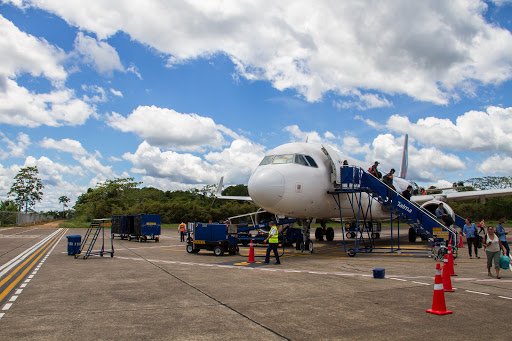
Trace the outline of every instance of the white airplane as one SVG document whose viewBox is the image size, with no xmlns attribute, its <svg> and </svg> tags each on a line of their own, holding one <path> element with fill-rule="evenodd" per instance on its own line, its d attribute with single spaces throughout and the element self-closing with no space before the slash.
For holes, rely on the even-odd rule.
<svg viewBox="0 0 512 341">
<path fill-rule="evenodd" d="M 341 216 L 347 221 L 355 220 L 355 215 L 347 196 L 341 198 L 341 202 L 339 206 L 330 192 L 334 191 L 339 177 L 340 168 L 345 160 L 352 166 L 362 167 L 365 171 L 369 165 L 339 152 L 328 146 L 319 144 L 298 142 L 284 144 L 269 151 L 251 175 L 248 184 L 249 197 L 221 196 L 223 178 L 220 183 L 217 190 L 217 197 L 221 199 L 250 200 L 263 209 L 280 217 L 292 217 L 303 222 L 303 236 L 309 236 L 309 226 L 317 220 L 321 222 L 340 219 L 339 207 L 342 208 Z M 422 195 L 413 195 L 410 199 L 433 213 L 442 201 L 447 214 L 455 220 L 455 215 L 451 207 L 446 202 L 456 200 L 463 200 L 512 194 L 512 189 L 502 189 L 500 190 L 490 190 L 459 192 L 444 194 Z M 418 187 L 415 183 L 405 179 L 407 172 L 407 135 L 405 135 L 404 149 L 400 173 L 399 177 L 394 177 L 393 184 L 397 192 L 402 193 L 410 184 L 417 193 Z M 372 199 L 368 194 L 363 193 L 361 197 L 361 207 L 367 207 L 371 204 L 372 220 L 383 221 L 391 219 L 389 211 L 377 201 Z M 334 232 L 332 228 L 323 229 L 315 231 L 315 236 L 325 235 L 327 240 L 334 240 Z M 309 238 L 305 237 L 304 245 L 306 250 L 312 251 L 314 245 Z M 416 240 L 416 235 L 412 229 L 412 238 Z"/>
</svg>

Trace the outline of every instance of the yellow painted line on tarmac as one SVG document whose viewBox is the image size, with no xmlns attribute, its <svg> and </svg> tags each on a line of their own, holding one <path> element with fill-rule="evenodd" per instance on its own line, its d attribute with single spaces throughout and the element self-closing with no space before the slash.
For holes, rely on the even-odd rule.
<svg viewBox="0 0 512 341">
<path fill-rule="evenodd" d="M 15 273 L 16 273 L 26 265 L 30 260 L 36 256 L 39 250 L 43 249 L 41 248 L 46 248 L 46 247 L 49 243 L 53 243 L 55 240 L 55 235 L 54 238 L 51 239 L 42 246 L 35 252 L 26 260 L 21 264 L 13 271 L 1 281 L 0 282 L 0 287 L 3 285 L 13 277 Z M 61 235 L 62 232 L 58 234 L 59 235 Z"/>
<path fill-rule="evenodd" d="M 68 230 L 63 230 L 55 236 L 42 246 L 35 252 L 25 261 L 20 265 L 0 282 L 0 287 L 4 284 L 10 279 L 32 259 L 39 253 L 39 256 L 33 260 L 31 264 L 0 294 L 0 301 L 2 301 L 12 290 L 25 276 L 29 271 L 32 271 L 32 269 L 48 250 L 58 241 L 60 236 Z"/>
</svg>

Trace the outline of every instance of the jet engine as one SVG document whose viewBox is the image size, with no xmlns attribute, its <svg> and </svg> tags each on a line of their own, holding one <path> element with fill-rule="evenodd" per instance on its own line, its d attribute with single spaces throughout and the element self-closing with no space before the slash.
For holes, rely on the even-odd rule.
<svg viewBox="0 0 512 341">
<path fill-rule="evenodd" d="M 275 218 L 274 214 L 268 212 L 263 210 L 260 208 L 254 215 L 254 223 L 258 225 L 268 223 L 273 220 L 275 220 Z"/>
<path fill-rule="evenodd" d="M 452 217 L 452 218 L 455 222 L 455 214 L 452 208 L 445 202 L 441 200 L 437 199 L 433 199 L 421 205 L 421 209 L 422 208 L 428 211 L 435 216 L 435 212 L 437 208 L 438 208 L 440 203 L 444 203 L 443 204 L 445 210 L 445 213 Z M 409 242 L 415 242 L 417 237 L 416 230 L 410 227 L 409 232 Z"/>
<path fill-rule="evenodd" d="M 455 221 L 455 214 L 452 208 L 445 202 L 441 200 L 437 199 L 433 199 L 433 200 L 426 202 L 420 206 L 425 209 L 434 215 L 435 215 L 435 211 L 439 206 L 440 203 L 443 203 L 444 208 L 447 214 L 451 216 L 454 221 Z"/>
</svg>

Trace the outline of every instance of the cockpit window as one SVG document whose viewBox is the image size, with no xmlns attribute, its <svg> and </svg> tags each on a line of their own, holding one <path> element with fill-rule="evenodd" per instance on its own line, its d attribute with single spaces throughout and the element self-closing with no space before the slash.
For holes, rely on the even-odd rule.
<svg viewBox="0 0 512 341">
<path fill-rule="evenodd" d="M 286 154 L 282 155 L 277 155 L 274 157 L 273 164 L 278 164 L 293 163 L 294 161 L 294 154 Z"/>
<path fill-rule="evenodd" d="M 308 162 L 306 160 L 303 155 L 297 154 L 295 156 L 295 163 L 298 164 L 306 166 L 309 166 Z"/>
<path fill-rule="evenodd" d="M 272 163 L 272 161 L 274 157 L 274 155 L 268 155 L 264 157 L 262 161 L 261 161 L 259 165 L 261 166 L 262 165 L 266 165 Z"/>
<path fill-rule="evenodd" d="M 309 163 L 312 167 L 318 168 L 318 166 L 312 157 L 308 155 L 305 155 L 305 157 Z"/>
<path fill-rule="evenodd" d="M 298 164 L 309 167 L 313 167 L 318 168 L 317 164 L 312 157 L 308 155 L 296 154 L 284 154 L 282 155 L 268 155 L 263 158 L 259 165 L 278 164 L 294 164 L 292 163 Z"/>
</svg>

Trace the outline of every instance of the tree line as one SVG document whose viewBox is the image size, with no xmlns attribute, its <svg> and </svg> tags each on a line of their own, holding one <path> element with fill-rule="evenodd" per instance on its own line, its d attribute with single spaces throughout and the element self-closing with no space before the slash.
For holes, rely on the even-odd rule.
<svg viewBox="0 0 512 341">
<path fill-rule="evenodd" d="M 132 178 L 107 180 L 93 189 L 89 188 L 87 192 L 79 196 L 74 206 L 75 214 L 88 220 L 116 215 L 143 214 L 160 214 L 163 223 L 170 223 L 194 221 L 222 221 L 229 217 L 256 211 L 257 207 L 251 203 L 242 201 L 228 201 L 216 199 L 214 195 L 216 189 L 216 185 L 207 185 L 200 189 L 192 189 L 185 191 L 164 191 L 151 187 L 137 188 L 140 184 Z M 247 187 L 243 185 L 229 186 L 223 191 L 224 195 L 248 196 Z"/>
<path fill-rule="evenodd" d="M 182 221 L 222 221 L 229 217 L 254 212 L 258 208 L 251 203 L 244 201 L 220 200 L 215 198 L 216 185 L 206 185 L 199 189 L 196 188 L 184 191 L 164 191 L 150 187 L 138 188 L 143 183 L 135 182 L 133 178 L 118 178 L 100 183 L 94 188 L 89 188 L 86 192 L 79 196 L 74 206 L 75 215 L 87 221 L 97 218 L 103 218 L 115 215 L 142 214 L 159 214 L 162 218 L 162 223 L 174 223 Z M 7 195 L 15 199 L 0 202 L 0 211 L 28 211 L 38 202 L 42 199 L 44 186 L 41 180 L 37 178 L 38 172 L 37 167 L 27 167 L 21 169 L 14 179 L 14 183 Z M 477 221 L 481 219 L 496 220 L 503 218 L 508 220 L 512 219 L 512 196 L 487 198 L 485 203 L 481 203 L 477 200 L 471 200 L 449 203 L 457 215 Z M 485 189 L 508 188 L 512 187 L 512 177 L 497 177 L 490 176 L 481 178 L 473 178 L 465 181 L 471 185 L 465 186 L 463 181 L 456 182 L 453 187 L 460 191 L 469 191 L 477 189 Z M 249 196 L 247 186 L 243 185 L 229 186 L 221 194 L 228 196 Z M 67 196 L 63 195 L 58 199 L 64 210 L 70 200 Z"/>
</svg>

